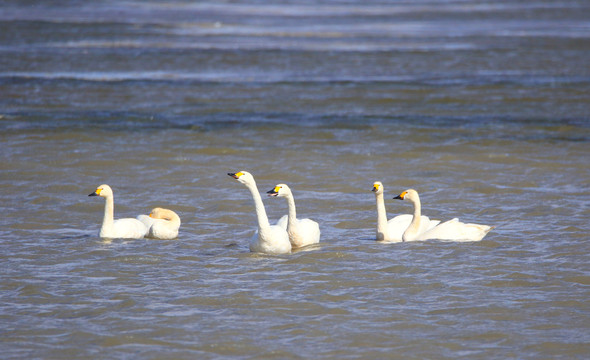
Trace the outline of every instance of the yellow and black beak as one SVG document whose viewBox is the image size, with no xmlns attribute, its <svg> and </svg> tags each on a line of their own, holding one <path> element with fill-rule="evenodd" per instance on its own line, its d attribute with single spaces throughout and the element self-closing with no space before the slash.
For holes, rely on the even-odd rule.
<svg viewBox="0 0 590 360">
<path fill-rule="evenodd" d="M 279 189 L 282 187 L 279 186 L 274 187 L 272 190 L 271 190 L 266 193 L 270 195 L 268 196 L 278 196 Z"/>
<path fill-rule="evenodd" d="M 234 179 L 238 179 L 239 177 L 243 175 L 243 173 L 242 172 L 238 172 L 236 173 L 230 173 L 226 174 L 228 175 L 234 178 Z"/>
<path fill-rule="evenodd" d="M 97 189 L 92 193 L 87 196 L 99 196 L 101 191 L 103 190 L 99 188 Z"/>
<path fill-rule="evenodd" d="M 399 195 L 393 198 L 393 199 L 404 200 L 404 198 L 407 193 L 405 190 L 404 192 L 403 192 Z"/>
<path fill-rule="evenodd" d="M 379 190 L 379 186 L 378 184 L 374 184 L 373 188 L 372 189 L 373 192 L 375 192 Z"/>
</svg>

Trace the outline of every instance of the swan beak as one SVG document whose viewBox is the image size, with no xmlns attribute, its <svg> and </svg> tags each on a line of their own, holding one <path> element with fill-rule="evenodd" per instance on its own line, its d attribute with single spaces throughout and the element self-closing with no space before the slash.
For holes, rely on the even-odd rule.
<svg viewBox="0 0 590 360">
<path fill-rule="evenodd" d="M 274 197 L 278 196 L 278 192 L 280 188 L 280 187 L 276 186 L 278 187 L 276 187 L 266 193 L 270 195 L 268 196 L 276 196 Z"/>
<path fill-rule="evenodd" d="M 237 172 L 239 173 L 229 173 L 227 174 L 235 179 L 239 179 L 238 178 L 243 175 L 243 173 L 241 172 Z"/>
<path fill-rule="evenodd" d="M 378 191 L 378 185 L 375 185 L 372 189 L 373 193 L 374 192 Z"/>
<path fill-rule="evenodd" d="M 404 200 L 404 198 L 407 193 L 405 190 L 404 192 L 403 192 L 399 195 L 393 198 L 393 199 Z"/>
<path fill-rule="evenodd" d="M 102 189 L 97 189 L 92 193 L 87 196 L 99 196 Z"/>
</svg>

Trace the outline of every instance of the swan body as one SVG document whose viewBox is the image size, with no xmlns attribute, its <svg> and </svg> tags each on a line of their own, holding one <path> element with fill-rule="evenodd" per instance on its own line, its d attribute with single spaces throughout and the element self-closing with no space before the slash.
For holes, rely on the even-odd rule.
<svg viewBox="0 0 590 360">
<path fill-rule="evenodd" d="M 257 217 L 258 226 L 258 230 L 251 239 L 249 248 L 251 252 L 271 254 L 283 254 L 291 252 L 291 244 L 286 229 L 283 225 L 270 225 L 260 194 L 253 176 L 249 173 L 245 171 L 241 171 L 236 173 L 228 173 L 228 175 L 236 179 L 250 190 L 255 204 L 255 209 Z"/>
<path fill-rule="evenodd" d="M 437 225 L 435 227 L 425 228 L 421 222 L 420 211 L 421 213 L 421 205 L 418 193 L 412 189 L 408 189 L 393 199 L 408 200 L 414 204 L 414 214 L 411 223 L 404 233 L 402 237 L 404 241 L 423 240 L 433 239 L 459 241 L 480 241 L 492 228 L 492 226 L 467 223 L 462 223 L 456 218 Z"/>
<path fill-rule="evenodd" d="M 318 243 L 320 240 L 320 231 L 318 223 L 310 219 L 297 219 L 296 214 L 296 209 L 293 195 L 291 189 L 285 184 L 278 184 L 271 190 L 267 192 L 269 196 L 284 197 L 287 201 L 289 210 L 287 218 L 287 228 L 286 228 L 292 247 L 296 248 Z M 279 222 L 283 221 L 282 218 Z"/>
<path fill-rule="evenodd" d="M 404 233 L 412 221 L 413 216 L 409 214 L 404 214 L 396 216 L 388 221 L 387 218 L 386 210 L 383 196 L 384 190 L 383 184 L 378 181 L 374 182 L 372 191 L 375 193 L 377 212 L 377 219 L 376 240 L 384 242 L 402 242 Z M 427 216 L 421 215 L 421 226 L 424 231 L 434 227 L 441 222 L 438 220 L 430 220 Z"/>
<path fill-rule="evenodd" d="M 149 215 L 140 215 L 136 218 L 141 221 L 148 229 L 147 237 L 158 239 L 173 239 L 177 238 L 181 221 L 179 216 L 172 210 L 160 208 L 153 208 Z"/>
<path fill-rule="evenodd" d="M 114 220 L 114 197 L 112 189 L 109 185 L 103 184 L 98 187 L 94 192 L 87 196 L 99 196 L 105 198 L 105 205 L 103 221 L 99 234 L 100 238 L 130 238 L 137 239 L 142 238 L 148 233 L 148 228 L 139 220 L 131 218 L 126 218 Z"/>
</svg>

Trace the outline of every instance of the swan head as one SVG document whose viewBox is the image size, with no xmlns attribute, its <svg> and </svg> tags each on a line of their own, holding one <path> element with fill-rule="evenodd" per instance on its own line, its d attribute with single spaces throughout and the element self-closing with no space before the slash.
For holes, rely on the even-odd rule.
<svg viewBox="0 0 590 360">
<path fill-rule="evenodd" d="M 233 173 L 229 173 L 227 174 L 235 179 L 236 179 L 241 183 L 243 184 L 252 183 L 254 180 L 253 176 L 248 172 L 246 171 L 238 171 L 240 172 Z"/>
<path fill-rule="evenodd" d="M 277 184 L 274 188 L 267 192 L 268 196 L 281 197 L 287 197 L 291 195 L 292 195 L 292 193 L 289 187 L 285 184 Z"/>
<path fill-rule="evenodd" d="M 161 219 L 165 220 L 170 221 L 173 219 L 173 215 L 172 217 L 173 212 L 170 210 L 162 208 L 156 208 L 152 209 L 149 215 L 149 217 L 157 219 Z"/>
<path fill-rule="evenodd" d="M 105 198 L 113 195 L 113 192 L 110 186 L 105 184 L 98 186 L 96 190 L 88 195 L 89 196 L 96 196 L 105 197 Z"/>
<path fill-rule="evenodd" d="M 395 197 L 394 198 L 394 199 L 403 200 L 408 200 L 412 202 L 420 201 L 419 200 L 419 196 L 417 191 L 413 189 L 409 189 L 404 191 L 399 195 Z"/>
<path fill-rule="evenodd" d="M 377 195 L 383 194 L 383 184 L 379 181 L 375 181 L 373 185 L 372 191 Z"/>
</svg>

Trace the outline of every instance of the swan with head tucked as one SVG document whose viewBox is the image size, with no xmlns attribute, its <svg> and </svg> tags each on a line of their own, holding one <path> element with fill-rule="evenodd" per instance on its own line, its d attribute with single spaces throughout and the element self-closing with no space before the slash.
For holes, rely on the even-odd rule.
<svg viewBox="0 0 590 360">
<path fill-rule="evenodd" d="M 377 221 L 376 240 L 384 242 L 400 242 L 404 241 L 402 238 L 404 232 L 408 227 L 412 220 L 412 215 L 408 214 L 399 215 L 393 218 L 388 221 L 386 211 L 383 194 L 384 192 L 384 188 L 382 183 L 378 181 L 374 182 L 372 191 L 375 193 L 377 212 Z M 441 221 L 437 220 L 430 220 L 427 216 L 421 215 L 421 225 L 425 230 L 435 226 Z"/>
<path fill-rule="evenodd" d="M 168 240 L 177 238 L 181 221 L 179 216 L 172 210 L 161 208 L 153 208 L 149 215 L 140 215 L 136 218 L 141 221 L 149 230 L 146 236 L 151 238 Z"/>
<path fill-rule="evenodd" d="M 425 230 L 421 223 L 421 204 L 417 190 L 408 189 L 393 199 L 408 200 L 414 205 L 414 215 L 411 223 L 404 233 L 403 238 L 404 241 L 420 240 L 437 239 L 442 240 L 465 241 L 479 241 L 493 228 L 485 225 L 462 223 L 456 218 L 437 225 L 437 226 Z"/>
<path fill-rule="evenodd" d="M 271 254 L 283 254 L 291 252 L 291 244 L 286 230 L 284 225 L 270 225 L 260 194 L 253 176 L 249 173 L 245 171 L 241 171 L 236 173 L 228 173 L 228 175 L 236 179 L 247 187 L 250 191 L 254 201 L 258 225 L 258 230 L 251 240 L 249 248 L 251 252 L 255 252 Z"/>
<path fill-rule="evenodd" d="M 313 244 L 319 243 L 320 239 L 320 231 L 318 223 L 310 219 L 297 219 L 296 214 L 296 210 L 294 198 L 291 189 L 285 184 L 278 184 L 271 190 L 266 193 L 270 196 L 279 197 L 284 197 L 288 204 L 288 214 L 287 231 L 292 247 L 301 247 Z"/>
<path fill-rule="evenodd" d="M 126 218 L 114 220 L 114 197 L 113 192 L 110 186 L 103 184 L 98 187 L 94 192 L 87 196 L 99 196 L 105 198 L 104 216 L 102 226 L 98 235 L 103 238 L 130 238 L 137 239 L 142 238 L 148 233 L 148 228 L 139 220 L 132 218 Z"/>
</svg>

